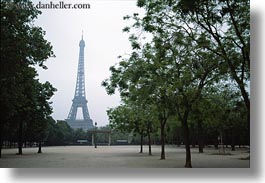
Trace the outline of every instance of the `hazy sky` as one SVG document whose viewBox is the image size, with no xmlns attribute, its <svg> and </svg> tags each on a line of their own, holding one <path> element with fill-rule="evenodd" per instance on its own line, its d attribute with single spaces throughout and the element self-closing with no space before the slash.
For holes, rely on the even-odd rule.
<svg viewBox="0 0 265 183">
<path fill-rule="evenodd" d="M 48 70 L 38 69 L 39 73 L 40 82 L 49 81 L 58 90 L 52 98 L 52 104 L 54 113 L 52 115 L 54 119 L 59 120 L 66 119 L 70 109 L 74 95 L 77 74 L 77 70 L 79 50 L 79 42 L 81 38 L 82 29 L 84 33 L 85 49 L 85 71 L 86 97 L 88 101 L 88 107 L 91 119 L 100 126 L 108 124 L 108 119 L 106 111 L 109 107 L 113 107 L 118 105 L 120 101 L 119 95 L 108 96 L 105 90 L 101 85 L 102 81 L 110 76 L 109 67 L 118 62 L 117 56 L 129 53 L 131 49 L 128 39 L 128 34 L 122 33 L 122 29 L 130 22 L 123 20 L 123 16 L 136 12 L 140 13 L 144 11 L 136 7 L 136 1 L 100 0 L 101 1 L 82 0 L 74 1 L 64 0 L 65 3 L 90 3 L 91 9 L 44 9 L 34 24 L 42 27 L 46 32 L 46 38 L 53 46 L 53 50 L 56 56 L 55 58 L 50 58 L 46 63 Z M 36 4 L 40 1 L 32 1 Z M 51 1 L 41 1 L 43 3 Z M 54 2 L 55 3 L 59 3 L 59 0 Z"/>
</svg>

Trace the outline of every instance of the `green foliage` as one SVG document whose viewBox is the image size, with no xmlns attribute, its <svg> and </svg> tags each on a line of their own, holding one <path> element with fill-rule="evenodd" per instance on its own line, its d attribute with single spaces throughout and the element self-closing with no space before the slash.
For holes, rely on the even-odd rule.
<svg viewBox="0 0 265 183">
<path fill-rule="evenodd" d="M 236 102 L 243 102 L 239 99 L 239 91 L 243 97 L 248 116 L 246 120 L 248 121 L 250 109 L 247 89 L 249 80 L 249 8 L 249 1 L 235 1 L 211 0 L 189 1 L 180 0 L 174 1 L 169 1 L 160 0 L 152 1 L 138 0 L 136 5 L 146 10 L 145 16 L 141 17 L 137 15 L 129 16 L 134 22 L 131 27 L 125 27 L 126 32 L 132 33 L 129 39 L 133 50 L 130 56 L 119 57 L 120 62 L 110 68 L 111 74 L 110 78 L 105 80 L 102 84 L 106 89 L 108 94 L 113 94 L 117 89 L 122 99 L 122 105 L 108 111 L 111 125 L 126 130 L 135 129 L 143 123 L 134 123 L 141 121 L 141 114 L 137 109 L 145 111 L 143 106 L 153 106 L 156 112 L 149 112 L 153 118 L 152 123 L 159 121 L 162 134 L 168 119 L 176 116 L 176 122 L 181 122 L 187 153 L 186 166 L 191 167 L 189 144 L 189 126 L 193 134 L 197 124 L 196 120 L 202 121 L 205 126 L 212 123 L 216 127 L 208 129 L 216 134 L 230 126 L 226 121 L 236 124 L 236 113 L 233 109 Z M 144 33 L 151 33 L 152 37 L 151 42 L 142 42 Z M 167 133 L 172 133 L 171 129 L 179 129 L 171 123 L 166 128 Z M 220 90 L 217 89 L 225 83 L 234 87 L 228 89 Z M 215 104 L 217 99 L 226 99 L 222 107 Z M 205 96 L 216 97 L 216 100 L 205 100 Z M 215 91 L 221 96 L 215 96 Z M 230 97 L 225 97 L 228 91 Z M 131 111 L 137 111 L 135 116 Z M 133 128 L 130 124 L 136 124 Z M 219 120 L 211 119 L 215 117 Z"/>
<path fill-rule="evenodd" d="M 34 66 L 38 65 L 44 69 L 48 68 L 43 64 L 48 58 L 54 56 L 50 42 L 44 39 L 45 32 L 39 27 L 34 25 L 33 22 L 41 12 L 36 9 L 29 0 L 17 1 L 18 0 L 10 1 L 3 0 L 1 3 L 1 43 L 0 48 L 1 54 L 0 87 L 0 101 L 1 115 L 0 130 L 12 131 L 13 130 L 19 134 L 18 141 L 22 144 L 23 138 L 27 138 L 31 140 L 42 141 L 46 135 L 47 123 L 49 116 L 52 112 L 49 100 L 56 90 L 49 82 L 40 83 L 37 78 L 37 73 Z M 2 137 L 0 142 L 2 145 Z"/>
<path fill-rule="evenodd" d="M 117 130 L 122 132 L 125 133 L 129 133 L 133 132 L 134 134 L 141 133 L 145 134 L 151 132 L 153 128 L 156 128 L 156 123 L 154 116 L 156 116 L 156 112 L 154 107 L 150 106 L 144 106 L 140 107 L 131 102 L 127 102 L 126 104 L 118 106 L 119 107 L 108 109 L 107 113 L 109 117 L 110 126 L 113 130 Z"/>
<path fill-rule="evenodd" d="M 56 145 L 64 145 L 73 143 L 75 139 L 76 138 L 80 139 L 78 135 L 75 135 L 79 132 L 74 133 L 76 132 L 68 125 L 66 121 L 57 121 L 57 122 L 51 118 L 49 118 L 48 133 L 48 135 L 44 142 L 46 146 L 47 145 L 51 146 Z M 83 131 L 82 133 L 84 133 Z"/>
</svg>

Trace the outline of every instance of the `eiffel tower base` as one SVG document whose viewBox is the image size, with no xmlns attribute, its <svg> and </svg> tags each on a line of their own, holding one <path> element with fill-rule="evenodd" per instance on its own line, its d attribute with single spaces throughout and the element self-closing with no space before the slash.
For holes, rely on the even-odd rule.
<svg viewBox="0 0 265 183">
<path fill-rule="evenodd" d="M 80 129 L 80 128 L 86 131 L 86 130 L 91 129 L 93 129 L 94 128 L 92 119 L 82 120 L 71 120 L 67 119 L 66 121 L 69 125 L 71 128 L 76 129 Z"/>
</svg>

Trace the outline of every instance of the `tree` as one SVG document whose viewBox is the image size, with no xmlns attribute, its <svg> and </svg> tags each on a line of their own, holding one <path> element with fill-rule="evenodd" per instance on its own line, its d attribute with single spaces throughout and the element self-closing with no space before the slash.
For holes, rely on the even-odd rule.
<svg viewBox="0 0 265 183">
<path fill-rule="evenodd" d="M 76 140 L 81 138 L 79 134 L 81 133 L 75 131 L 68 125 L 66 121 L 62 121 L 60 120 L 56 121 L 50 117 L 48 119 L 48 134 L 44 142 L 44 144 L 50 146 L 59 145 L 63 145 L 70 144 L 74 142 L 76 142 Z M 82 135 L 85 136 L 85 132 L 81 132 Z M 78 135 L 76 134 L 79 133 Z"/>
<path fill-rule="evenodd" d="M 110 68 L 112 74 L 110 78 L 102 83 L 110 94 L 114 93 L 117 87 L 122 98 L 134 101 L 138 104 L 145 103 L 154 105 L 158 110 L 158 119 L 160 122 L 162 151 L 161 158 L 163 160 L 163 150 L 165 126 L 168 119 L 171 115 L 176 115 L 181 122 L 186 151 L 186 160 L 185 167 L 192 167 L 191 162 L 189 125 L 188 122 L 191 114 L 201 113 L 196 108 L 203 92 L 205 89 L 214 87 L 219 83 L 226 82 L 231 83 L 236 82 L 247 107 L 248 99 L 245 86 L 249 78 L 249 70 L 247 66 L 248 60 L 248 44 L 249 32 L 248 25 L 244 25 L 239 16 L 236 22 L 231 14 L 240 15 L 240 10 L 243 10 L 243 1 L 238 3 L 234 2 L 236 10 L 226 9 L 230 6 L 229 1 L 193 1 L 189 3 L 185 1 L 164 1 L 160 0 L 152 1 L 138 0 L 137 5 L 146 10 L 145 15 L 141 17 L 136 13 L 131 16 L 125 16 L 124 19 L 134 19 L 134 24 L 130 27 L 126 27 L 122 30 L 126 32 L 131 32 L 129 39 L 133 50 L 129 58 L 125 57 L 116 65 Z M 150 42 L 143 41 L 144 33 L 150 33 L 152 37 Z M 240 36 L 236 30 L 237 23 L 246 29 L 241 29 Z M 201 10 L 197 5 L 201 3 L 203 7 Z M 248 12 L 245 12 L 243 17 L 247 16 Z M 234 75 L 236 71 L 240 75 Z M 205 16 L 209 11 L 209 16 Z M 226 16 L 228 12 L 231 16 Z M 195 5 L 198 10 L 194 9 Z M 223 17 L 219 17 L 223 13 Z M 226 25 L 227 21 L 231 21 Z"/>
<path fill-rule="evenodd" d="M 135 133 L 133 134 L 139 133 L 141 137 L 140 146 L 140 153 L 143 153 L 143 140 L 144 136 L 148 135 L 149 155 L 152 155 L 151 148 L 151 137 L 152 129 L 154 128 L 153 119 L 153 112 L 149 106 L 148 111 L 147 109 L 137 105 L 133 102 L 126 102 L 126 103 L 115 108 L 112 108 L 107 111 L 109 118 L 110 123 L 110 127 L 115 130 L 118 130 L 125 133 Z"/>
<path fill-rule="evenodd" d="M 69 144 L 73 142 L 74 142 L 74 136 L 75 130 L 70 127 L 67 122 L 62 120 L 58 120 L 56 124 L 56 125 L 58 129 L 63 135 L 63 144 Z"/>
<path fill-rule="evenodd" d="M 40 12 L 33 6 L 31 2 L 27 0 L 21 1 L 16 0 L 12 1 L 3 0 L 1 3 L 1 44 L 0 48 L 1 54 L 1 61 L 0 84 L 1 85 L 0 94 L 1 119 L 0 124 L 0 156 L 1 158 L 2 140 L 3 129 L 4 129 L 15 124 L 19 127 L 13 129 L 18 129 L 19 150 L 19 154 L 22 154 L 22 146 L 23 128 L 25 128 L 27 122 L 30 118 L 31 104 L 34 100 L 33 94 L 34 90 L 30 85 L 33 83 L 36 76 L 36 70 L 31 66 L 38 65 L 45 69 L 44 61 L 49 57 L 53 56 L 52 47 L 50 43 L 43 38 L 45 33 L 40 27 L 34 26 L 33 22 L 34 20 Z M 15 123 L 13 124 L 7 124 L 9 123 Z"/>
<path fill-rule="evenodd" d="M 249 0 L 246 1 L 242 0 L 238 1 L 232 0 L 221 0 L 215 1 L 211 0 L 203 1 L 192 1 L 192 3 L 187 3 L 183 0 L 180 0 L 179 4 L 182 14 L 183 20 L 190 24 L 193 24 L 198 27 L 204 36 L 204 41 L 211 44 L 201 44 L 202 47 L 221 57 L 226 64 L 227 70 L 231 77 L 237 84 L 245 103 L 246 108 L 248 111 L 248 117 L 250 112 L 250 105 L 247 82 L 249 81 L 250 77 L 250 11 Z M 195 42 L 200 40 L 194 38 Z"/>
<path fill-rule="evenodd" d="M 155 59 L 159 60 L 161 66 L 169 66 L 161 70 L 168 73 L 172 73 L 177 82 L 164 80 L 168 85 L 167 91 L 173 91 L 176 93 L 175 100 L 177 114 L 182 123 L 186 148 L 186 167 L 191 167 L 190 158 L 189 141 L 188 118 L 189 114 L 192 110 L 194 104 L 199 97 L 204 87 L 220 80 L 220 76 L 226 76 L 227 72 L 233 80 L 237 83 L 245 102 L 247 110 L 249 107 L 249 101 L 247 91 L 244 86 L 249 79 L 249 67 L 247 66 L 249 62 L 249 2 L 221 1 L 164 1 L 160 0 L 154 1 L 149 1 L 139 0 L 136 5 L 143 8 L 147 11 L 144 16 L 140 18 L 138 14 L 133 14 L 133 16 L 126 16 L 124 19 L 133 18 L 135 22 L 132 27 L 123 30 L 127 32 L 134 28 L 141 31 L 138 36 L 134 35 L 131 36 L 132 47 L 135 49 L 140 49 L 142 45 L 136 41 L 141 40 L 139 37 L 144 31 L 152 34 L 156 54 Z M 173 68 L 175 72 L 170 72 L 168 68 Z M 245 23 L 244 18 L 247 20 Z"/>
<path fill-rule="evenodd" d="M 144 28 L 143 30 L 154 34 L 168 30 L 172 33 L 176 31 L 186 32 L 188 37 L 192 39 L 192 41 L 202 48 L 214 54 L 222 59 L 219 68 L 222 73 L 228 73 L 232 79 L 236 82 L 239 89 L 244 100 L 246 108 L 249 114 L 250 107 L 248 88 L 249 89 L 248 83 L 250 78 L 250 11 L 249 0 L 246 1 L 242 0 L 209 0 L 187 1 L 183 0 L 169 1 L 165 1 L 161 0 L 153 1 L 138 0 L 137 5 L 147 11 L 143 18 L 133 17 L 135 21 L 134 27 Z"/>
<path fill-rule="evenodd" d="M 161 134 L 161 159 L 165 159 L 165 127 L 166 123 L 171 111 L 172 107 L 170 101 L 170 99 L 167 95 L 166 91 L 167 83 L 162 79 L 167 79 L 168 77 L 167 73 L 157 70 L 160 69 L 168 69 L 160 67 L 159 58 L 153 59 L 155 57 L 152 48 L 150 44 L 146 44 L 142 51 L 138 53 L 135 51 L 132 53 L 129 59 L 125 59 L 120 62 L 119 66 L 115 67 L 111 67 L 112 75 L 109 80 L 105 80 L 102 84 L 106 89 L 109 94 L 115 93 L 115 88 L 119 88 L 120 93 L 122 98 L 131 101 L 135 102 L 138 106 L 145 105 L 154 106 L 156 112 L 152 114 L 158 120 L 160 124 Z M 135 43 L 135 39 L 132 39 L 132 47 Z M 146 54 L 149 57 L 145 57 Z M 142 72 L 144 69 L 145 73 Z"/>
<path fill-rule="evenodd" d="M 34 116 L 34 120 L 31 122 L 35 124 L 34 125 L 35 138 L 39 145 L 38 153 L 42 153 L 41 146 L 42 142 L 44 141 L 47 136 L 47 134 L 48 120 L 52 112 L 52 109 L 50 105 L 50 102 L 48 102 L 53 95 L 56 90 L 49 82 L 44 82 L 46 83 L 42 84 L 37 81 L 36 80 L 36 85 L 37 85 L 35 89 L 36 94 L 35 107 L 34 106 L 35 111 L 33 112 Z"/>
<path fill-rule="evenodd" d="M 204 90 L 200 98 L 196 103 L 191 114 L 191 120 L 195 121 L 195 127 L 198 131 L 199 152 L 202 152 L 202 150 L 204 143 L 209 144 L 214 144 L 217 149 L 218 145 L 222 139 L 223 144 L 227 146 L 229 144 L 233 146 L 237 143 L 239 144 L 240 142 L 234 139 L 241 139 L 241 144 L 248 144 L 248 140 L 247 119 L 247 114 L 246 109 L 243 104 L 239 89 L 234 84 L 226 82 L 222 82 Z"/>
</svg>

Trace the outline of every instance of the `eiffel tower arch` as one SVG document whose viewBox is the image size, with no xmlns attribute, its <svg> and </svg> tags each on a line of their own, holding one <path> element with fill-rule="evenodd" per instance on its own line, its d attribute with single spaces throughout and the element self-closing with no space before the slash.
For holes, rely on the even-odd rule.
<svg viewBox="0 0 265 183">
<path fill-rule="evenodd" d="M 72 105 L 70 111 L 66 120 L 70 127 L 74 128 L 72 129 L 77 129 L 82 128 L 80 129 L 86 130 L 94 128 L 93 124 L 93 120 L 90 117 L 88 110 L 86 97 L 85 90 L 85 82 L 84 63 L 84 51 L 85 43 L 83 39 L 83 35 L 82 33 L 82 38 L 79 43 L 79 48 L 80 46 L 79 53 L 79 58 L 77 76 L 75 91 L 75 93 L 74 97 L 72 101 Z M 77 116 L 78 108 L 82 108 L 83 119 L 77 119 Z"/>
</svg>

